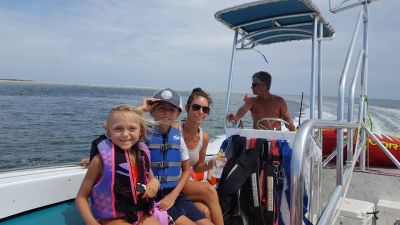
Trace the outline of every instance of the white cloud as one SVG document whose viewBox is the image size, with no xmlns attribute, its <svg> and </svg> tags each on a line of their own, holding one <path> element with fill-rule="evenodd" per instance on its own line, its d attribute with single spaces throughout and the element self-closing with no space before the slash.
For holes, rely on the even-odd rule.
<svg viewBox="0 0 400 225">
<path fill-rule="evenodd" d="M 224 90 L 229 68 L 230 51 L 232 47 L 233 33 L 214 19 L 214 12 L 246 1 L 216 1 L 206 0 L 184 1 L 175 0 L 169 1 L 130 1 L 124 0 L 112 1 L 87 0 L 78 2 L 72 1 L 58 2 L 42 0 L 38 2 L 10 1 L 0 6 L 0 43 L 0 77 L 80 83 L 94 83 L 116 85 L 149 86 L 169 86 L 177 88 L 200 86 L 212 90 Z M 309 91 L 310 42 L 303 42 L 263 47 L 257 47 L 269 60 L 268 65 L 256 51 L 239 52 L 236 61 L 234 88 L 239 91 L 250 92 L 250 75 L 259 70 L 268 70 L 274 75 L 273 92 L 281 94 L 297 94 Z M 400 2 L 396 0 L 386 0 L 372 3 L 370 9 L 370 74 L 369 94 L 376 98 L 397 98 L 398 66 L 400 34 L 398 28 L 400 21 L 397 15 L 400 10 Z M 357 15 L 356 11 L 333 14 L 329 13 L 328 0 L 315 1 L 325 18 L 336 29 L 336 39 L 323 44 L 324 86 L 330 95 L 336 95 L 338 81 Z M 386 92 L 382 92 L 383 85 Z"/>
</svg>

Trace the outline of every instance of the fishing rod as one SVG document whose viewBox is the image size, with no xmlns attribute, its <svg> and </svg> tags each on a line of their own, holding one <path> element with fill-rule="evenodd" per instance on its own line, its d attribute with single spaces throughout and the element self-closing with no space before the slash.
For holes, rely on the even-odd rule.
<svg viewBox="0 0 400 225">
<path fill-rule="evenodd" d="M 302 92 L 301 99 L 300 108 L 299 115 L 298 128 L 300 126 L 301 122 L 302 109 L 303 99 L 304 92 Z"/>
</svg>

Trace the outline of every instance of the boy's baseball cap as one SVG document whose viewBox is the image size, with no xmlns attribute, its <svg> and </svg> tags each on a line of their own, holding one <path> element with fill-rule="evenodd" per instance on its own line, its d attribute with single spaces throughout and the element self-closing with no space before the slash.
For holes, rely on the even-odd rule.
<svg viewBox="0 0 400 225">
<path fill-rule="evenodd" d="M 172 89 L 168 88 L 167 88 L 165 89 L 164 89 L 157 91 L 153 94 L 153 98 L 158 99 L 161 101 L 167 102 L 177 107 L 181 113 L 183 107 L 182 106 L 182 99 L 179 93 Z"/>
</svg>

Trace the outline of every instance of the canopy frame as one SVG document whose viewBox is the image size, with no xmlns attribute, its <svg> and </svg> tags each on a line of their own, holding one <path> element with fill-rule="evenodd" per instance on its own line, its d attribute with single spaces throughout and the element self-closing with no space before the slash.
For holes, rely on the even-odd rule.
<svg viewBox="0 0 400 225">
<path fill-rule="evenodd" d="M 315 118 L 315 110 L 316 88 L 318 88 L 318 118 L 321 119 L 322 115 L 322 97 L 321 84 L 322 80 L 321 59 L 321 42 L 324 40 L 332 40 L 335 33 L 332 27 L 324 20 L 315 4 L 308 0 L 265 0 L 245 4 L 222 10 L 215 13 L 215 18 L 226 26 L 234 31 L 234 36 L 228 82 L 228 86 L 226 100 L 226 116 L 229 112 L 231 93 L 236 50 L 246 49 L 250 49 L 260 45 L 265 45 L 289 41 L 312 40 L 311 63 L 310 105 L 310 119 Z M 224 124 L 225 132 L 227 129 L 227 121 L 224 119 Z"/>
</svg>

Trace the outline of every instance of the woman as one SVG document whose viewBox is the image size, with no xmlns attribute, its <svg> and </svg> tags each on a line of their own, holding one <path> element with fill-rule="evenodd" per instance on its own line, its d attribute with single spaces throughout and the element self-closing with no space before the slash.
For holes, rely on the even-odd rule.
<svg viewBox="0 0 400 225">
<path fill-rule="evenodd" d="M 182 126 L 182 135 L 184 140 L 183 147 L 187 148 L 189 155 L 189 162 L 192 167 L 194 172 L 200 172 L 209 171 L 213 166 L 213 161 L 205 162 L 206 151 L 208 144 L 208 134 L 199 126 L 209 114 L 212 101 L 209 95 L 200 88 L 195 88 L 189 97 L 185 108 L 187 113 L 187 117 Z M 218 196 L 215 188 L 206 182 L 197 182 L 193 180 L 189 180 L 185 186 L 183 192 L 186 198 L 195 202 L 196 206 L 211 217 L 211 221 L 216 225 L 223 225 L 223 218 L 221 208 L 219 204 Z"/>
</svg>

